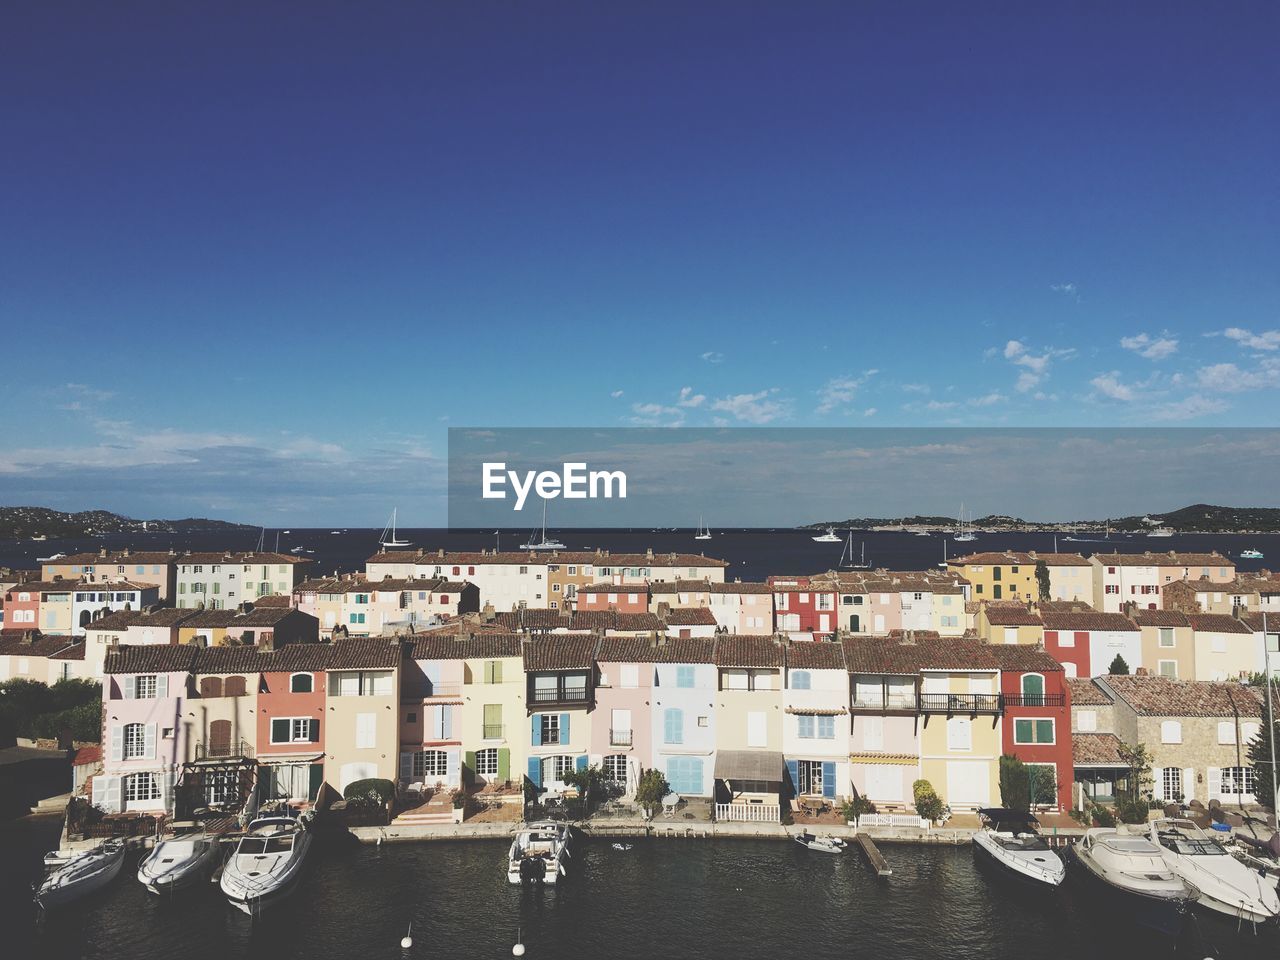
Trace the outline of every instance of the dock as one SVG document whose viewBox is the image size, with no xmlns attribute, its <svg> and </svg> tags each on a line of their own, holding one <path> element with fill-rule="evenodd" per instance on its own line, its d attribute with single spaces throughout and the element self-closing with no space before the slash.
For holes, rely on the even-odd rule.
<svg viewBox="0 0 1280 960">
<path fill-rule="evenodd" d="M 892 870 L 872 839 L 866 833 L 857 833 L 855 839 L 872 867 L 880 878 L 892 876 Z"/>
</svg>

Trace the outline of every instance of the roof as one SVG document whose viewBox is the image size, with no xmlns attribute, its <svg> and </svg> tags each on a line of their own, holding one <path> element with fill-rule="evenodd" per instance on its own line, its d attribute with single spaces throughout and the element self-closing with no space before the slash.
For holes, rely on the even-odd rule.
<svg viewBox="0 0 1280 960">
<path fill-rule="evenodd" d="M 391 640 L 384 638 L 346 638 L 332 642 L 330 658 L 328 670 L 375 669 L 392 669 L 400 663 L 402 656 L 402 649 L 398 639 Z"/>
<path fill-rule="evenodd" d="M 253 564 L 305 564 L 314 562 L 311 558 L 292 554 L 266 551 L 209 551 L 207 552 L 187 552 L 168 558 L 168 562 L 183 564 L 220 564 L 224 563 Z"/>
<path fill-rule="evenodd" d="M 193 645 L 179 645 L 159 644 L 155 645 L 122 645 L 108 650 L 104 666 L 105 674 L 122 674 L 190 672 L 200 648 Z"/>
<path fill-rule="evenodd" d="M 97 745 L 81 747 L 77 750 L 72 761 L 74 766 L 79 766 L 99 763 L 103 760 L 102 747 Z"/>
<path fill-rule="evenodd" d="M 1119 753 L 1122 743 L 1114 733 L 1086 733 L 1076 732 L 1071 735 L 1072 745 L 1073 763 L 1078 766 L 1110 766 L 1127 765 Z"/>
<path fill-rule="evenodd" d="M 111 552 L 84 552 L 70 555 L 51 561 L 44 562 L 41 566 L 77 566 L 101 564 L 165 564 L 177 562 L 178 555 L 170 551 L 133 551 L 125 549 Z"/>
<path fill-rule="evenodd" d="M 713 594 L 770 594 L 774 591 L 770 584 L 761 582 L 750 582 L 735 581 L 724 583 L 710 583 L 707 590 Z"/>
<path fill-rule="evenodd" d="M 1252 717 L 1261 716 L 1261 703 L 1253 689 L 1237 683 L 1208 681 L 1178 680 L 1160 676 L 1107 676 L 1098 679 L 1100 684 L 1104 685 L 1140 715 L 1178 717 L 1232 717 L 1238 715 Z"/>
<path fill-rule="evenodd" d="M 1264 614 L 1260 611 L 1251 611 L 1241 615 L 1240 619 L 1254 632 L 1262 632 L 1264 628 Z M 1268 611 L 1265 622 L 1265 629 L 1270 632 L 1280 631 L 1280 612 Z"/>
<path fill-rule="evenodd" d="M 522 641 L 520 635 L 512 633 L 487 633 L 473 634 L 461 633 L 450 635 L 441 633 L 413 637 L 410 653 L 412 659 L 421 660 L 497 659 L 522 655 Z"/>
<path fill-rule="evenodd" d="M 108 614 L 86 625 L 85 630 L 123 630 L 133 627 L 158 627 L 169 628 L 198 614 L 200 610 L 165 607 L 150 611 L 142 610 L 126 610 Z"/>
<path fill-rule="evenodd" d="M 670 610 L 662 616 L 667 626 L 715 626 L 717 622 L 714 615 L 709 608 L 702 607 L 695 608 L 675 608 Z"/>
<path fill-rule="evenodd" d="M 1111 696 L 1091 679 L 1085 678 L 1064 678 L 1070 695 L 1072 706 L 1109 706 L 1113 704 Z"/>
<path fill-rule="evenodd" d="M 86 644 L 82 638 L 68 638 L 64 637 L 63 640 L 73 639 L 77 641 L 49 655 L 49 659 L 56 660 L 81 661 L 85 659 Z"/>
<path fill-rule="evenodd" d="M 912 675 L 924 670 L 999 670 L 1000 664 L 992 652 L 996 648 L 973 637 L 923 638 L 917 635 L 914 639 L 855 636 L 842 641 L 847 668 L 850 673 L 869 674 Z"/>
<path fill-rule="evenodd" d="M 987 621 L 994 626 L 1040 626 L 1043 622 L 1040 615 L 1029 610 L 1024 606 L 1002 605 L 998 606 L 988 605 L 985 610 Z"/>
<path fill-rule="evenodd" d="M 77 638 L 63 635 L 45 635 L 36 630 L 7 630 L 0 633 L 0 656 L 10 656 L 46 658 L 52 657 L 76 644 Z M 82 659 L 84 645 L 81 641 L 79 645 Z M 68 659 L 78 659 L 73 656 Z"/>
<path fill-rule="evenodd" d="M 671 638 L 655 641 L 645 638 L 621 637 L 605 637 L 600 642 L 596 658 L 601 663 L 689 663 L 710 664 L 714 662 L 716 642 L 711 638 Z"/>
<path fill-rule="evenodd" d="M 590 669 L 594 662 L 594 654 L 600 639 L 593 635 L 548 635 L 535 638 L 525 643 L 523 650 L 525 672 Z"/>
<path fill-rule="evenodd" d="M 786 654 L 787 666 L 791 669 L 823 669 L 846 670 L 843 644 L 832 642 L 796 642 L 787 647 Z"/>
<path fill-rule="evenodd" d="M 784 646 L 772 636 L 746 635 L 724 635 L 717 640 L 715 651 L 715 663 L 722 667 L 761 668 L 781 668 L 784 662 Z"/>
<path fill-rule="evenodd" d="M 1046 630 L 1072 631 L 1092 631 L 1133 632 L 1138 629 L 1137 625 L 1123 614 L 1092 611 L 1077 611 L 1044 614 L 1043 621 Z"/>
<path fill-rule="evenodd" d="M 719 779 L 731 780 L 782 781 L 784 774 L 784 761 L 782 752 L 759 750 L 722 750 L 717 751 L 714 768 L 714 778 Z"/>
<path fill-rule="evenodd" d="M 1033 566 L 1038 561 L 1044 561 L 1047 566 L 1089 566 L 1089 560 L 1079 554 L 1069 553 L 1049 553 L 1006 551 L 1002 552 L 990 551 L 970 554 L 950 559 L 947 565 L 1022 565 Z"/>
<path fill-rule="evenodd" d="M 590 551 L 554 551 L 550 552 L 520 551 L 432 551 L 424 549 L 415 551 L 381 551 L 368 558 L 366 563 L 397 563 L 417 565 L 478 564 L 513 564 L 544 567 L 550 564 L 592 564 L 600 566 L 647 567 L 727 567 L 729 562 L 697 554 L 675 553 L 613 553 L 604 550 Z"/>
<path fill-rule="evenodd" d="M 1188 614 L 1187 618 L 1194 630 L 1198 632 L 1206 632 L 1244 634 L 1248 634 L 1253 631 L 1239 620 L 1224 614 Z"/>
<path fill-rule="evenodd" d="M 618 585 L 620 584 L 601 583 L 591 584 L 580 587 L 577 592 L 589 594 L 617 594 L 622 593 L 641 594 L 649 592 L 649 584 L 641 583 Z M 672 593 L 677 589 L 674 585 L 668 584 Z"/>
<path fill-rule="evenodd" d="M 191 611 L 194 615 L 182 623 L 181 627 L 198 628 L 229 628 L 241 626 L 262 627 L 272 626 L 300 612 L 291 609 L 273 606 L 261 607 L 255 605 L 245 613 L 237 609 L 197 610 Z M 310 613 L 300 615 L 310 617 Z"/>
<path fill-rule="evenodd" d="M 1170 610 L 1156 610 L 1141 609 L 1133 611 L 1132 618 L 1140 627 L 1189 627 L 1190 623 L 1184 613 Z"/>
<path fill-rule="evenodd" d="M 1104 566 L 1179 566 L 1183 567 L 1204 566 L 1235 567 L 1235 562 L 1217 552 L 1203 553 L 1181 553 L 1174 551 L 1159 553 L 1145 551 L 1141 553 L 1126 553 L 1094 554 L 1092 558 Z"/>
<path fill-rule="evenodd" d="M 266 668 L 263 653 L 255 646 L 218 646 L 201 649 L 192 669 L 195 674 L 213 674 L 258 673 Z"/>
<path fill-rule="evenodd" d="M 1017 644 L 991 644 L 988 649 L 999 665 L 1001 670 L 1013 672 L 1063 672 L 1062 664 L 1037 645 Z"/>
</svg>

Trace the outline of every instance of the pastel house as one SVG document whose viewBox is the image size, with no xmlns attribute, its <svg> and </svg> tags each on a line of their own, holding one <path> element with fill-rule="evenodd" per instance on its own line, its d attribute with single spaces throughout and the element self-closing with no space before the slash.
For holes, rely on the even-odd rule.
<svg viewBox="0 0 1280 960">
<path fill-rule="evenodd" d="M 650 718 L 655 690 L 655 665 L 663 650 L 656 640 L 633 637 L 605 637 L 601 641 L 597 657 L 595 721 L 591 725 L 589 752 L 590 762 L 601 766 L 609 780 L 618 785 L 628 794 L 634 793 L 641 771 L 654 765 L 653 757 L 654 731 Z M 684 744 L 684 723 L 676 706 L 665 715 L 669 725 L 663 727 L 663 743 Z"/>
<path fill-rule="evenodd" d="M 880 806 L 905 809 L 913 803 L 911 784 L 919 777 L 920 755 L 918 702 L 919 670 L 924 652 L 918 644 L 882 638 L 854 637 L 843 642 L 850 693 L 850 777 L 852 790 Z"/>
<path fill-rule="evenodd" d="M 786 648 L 783 696 L 782 748 L 792 789 L 797 796 L 834 799 L 850 796 L 850 737 L 849 680 L 842 644 L 835 643 L 795 643 Z"/>
<path fill-rule="evenodd" d="M 717 670 L 714 659 L 716 642 L 709 638 L 668 638 L 650 650 L 648 662 L 653 675 L 652 703 L 649 720 L 653 765 L 662 772 L 672 791 L 683 797 L 711 797 L 713 793 L 717 730 Z"/>
<path fill-rule="evenodd" d="M 526 771 L 529 780 L 538 788 L 563 782 L 565 774 L 575 769 L 585 769 L 589 758 L 591 713 L 594 708 L 595 652 L 599 639 L 591 635 L 546 635 L 527 642 L 523 652 L 528 716 L 529 746 Z"/>
</svg>

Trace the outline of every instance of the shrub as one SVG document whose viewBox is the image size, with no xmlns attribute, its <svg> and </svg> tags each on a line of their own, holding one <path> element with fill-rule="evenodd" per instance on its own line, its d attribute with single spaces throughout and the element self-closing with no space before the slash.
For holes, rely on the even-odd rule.
<svg viewBox="0 0 1280 960">
<path fill-rule="evenodd" d="M 395 794 L 395 786 L 390 780 L 378 778 L 355 780 L 347 786 L 343 792 L 344 799 L 351 801 L 362 797 L 362 803 L 370 805 L 374 803 L 384 806 L 390 802 Z"/>
<path fill-rule="evenodd" d="M 1099 805 L 1095 805 L 1091 809 L 1094 826 L 1101 827 L 1115 827 L 1117 822 L 1116 818 L 1109 808 Z"/>
<path fill-rule="evenodd" d="M 1011 810 L 1024 811 L 1029 810 L 1031 799 L 1031 787 L 1028 770 L 1019 757 L 1009 754 L 1004 754 L 999 757 L 999 788 L 1003 806 Z"/>
<path fill-rule="evenodd" d="M 932 785 L 928 780 L 920 779 L 913 782 L 913 797 L 916 810 L 919 816 L 930 821 L 937 820 L 942 814 L 944 805 L 942 800 L 936 793 Z"/>
<path fill-rule="evenodd" d="M 638 782 L 636 793 L 636 800 L 651 818 L 660 807 L 663 797 L 670 793 L 669 786 L 662 772 L 656 769 L 646 769 L 641 775 Z"/>
<path fill-rule="evenodd" d="M 842 813 L 846 821 L 852 821 L 863 814 L 873 814 L 877 812 L 876 805 L 864 796 L 858 795 L 842 804 Z"/>
</svg>

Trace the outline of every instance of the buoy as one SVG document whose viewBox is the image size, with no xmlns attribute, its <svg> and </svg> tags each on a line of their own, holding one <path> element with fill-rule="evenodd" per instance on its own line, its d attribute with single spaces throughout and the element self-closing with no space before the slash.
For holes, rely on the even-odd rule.
<svg viewBox="0 0 1280 960">
<path fill-rule="evenodd" d="M 400 942 L 401 947 L 404 949 L 408 949 L 412 947 L 413 943 L 412 936 L 411 938 L 412 923 L 410 922 L 406 935 Z"/>
<path fill-rule="evenodd" d="M 512 955 L 516 957 L 522 957 L 525 953 L 525 947 L 521 940 L 521 933 L 518 927 L 517 936 L 517 941 L 512 948 Z"/>
</svg>

